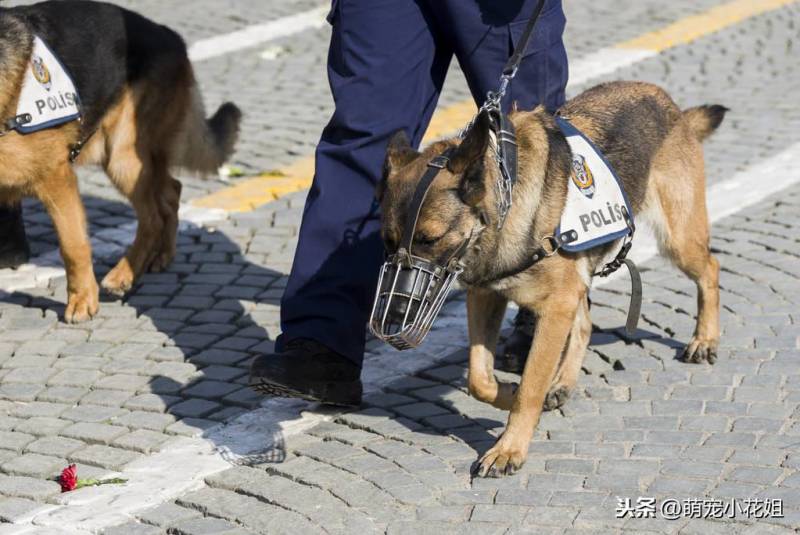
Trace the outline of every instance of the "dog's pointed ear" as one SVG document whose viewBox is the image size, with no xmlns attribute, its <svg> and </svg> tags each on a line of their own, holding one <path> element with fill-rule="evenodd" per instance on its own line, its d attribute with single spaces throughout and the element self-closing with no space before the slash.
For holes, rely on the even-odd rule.
<svg viewBox="0 0 800 535">
<path fill-rule="evenodd" d="M 450 162 L 449 168 L 454 174 L 463 173 L 469 166 L 477 161 L 482 161 L 489 147 L 490 139 L 491 120 L 488 112 L 482 110 L 476 118 L 462 142 L 457 149 Z"/>
<path fill-rule="evenodd" d="M 420 153 L 413 149 L 407 136 L 404 130 L 398 130 L 390 139 L 387 149 L 387 155 L 385 165 L 385 169 L 387 173 L 395 169 L 401 168 L 415 159 Z"/>
<path fill-rule="evenodd" d="M 486 183 L 484 157 L 489 149 L 491 122 L 488 112 L 483 111 L 478 116 L 451 160 L 449 166 L 450 171 L 456 174 L 462 174 L 459 190 L 460 196 L 464 203 L 473 207 L 477 206 L 486 196 Z"/>
<path fill-rule="evenodd" d="M 404 130 L 399 130 L 391 137 L 387 147 L 387 151 L 383 169 L 383 175 L 376 187 L 376 197 L 378 201 L 382 201 L 386 189 L 389 176 L 397 169 L 401 168 L 410 163 L 419 156 L 419 152 L 413 149 L 407 136 Z"/>
</svg>

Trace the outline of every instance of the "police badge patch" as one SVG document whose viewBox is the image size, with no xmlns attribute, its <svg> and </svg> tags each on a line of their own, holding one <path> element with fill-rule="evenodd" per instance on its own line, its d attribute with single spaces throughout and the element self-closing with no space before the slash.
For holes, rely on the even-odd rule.
<svg viewBox="0 0 800 535">
<path fill-rule="evenodd" d="M 580 191 L 590 199 L 593 197 L 595 190 L 593 175 L 584 157 L 579 154 L 573 154 L 572 169 L 572 177 L 573 181 Z"/>
<path fill-rule="evenodd" d="M 80 118 L 80 100 L 73 81 L 65 68 L 43 40 L 35 36 L 29 67 L 26 71 L 17 108 L 17 117 L 30 116 L 31 120 L 24 124 L 15 126 L 18 132 L 26 134 L 57 126 Z"/>
<path fill-rule="evenodd" d="M 618 179 L 610 165 L 603 156 L 586 137 L 564 118 L 556 117 L 556 121 L 567 139 L 573 154 L 571 179 L 569 185 L 566 205 L 556 235 L 575 233 L 579 238 L 563 245 L 564 251 L 573 252 L 589 249 L 624 237 L 631 232 L 625 218 L 626 212 L 632 221 L 633 215 L 626 195 Z"/>
</svg>

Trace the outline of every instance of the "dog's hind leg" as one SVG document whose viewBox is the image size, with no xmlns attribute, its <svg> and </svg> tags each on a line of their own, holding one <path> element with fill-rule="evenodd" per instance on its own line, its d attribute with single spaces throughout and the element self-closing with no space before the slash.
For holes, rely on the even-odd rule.
<svg viewBox="0 0 800 535">
<path fill-rule="evenodd" d="M 720 335 L 719 314 L 720 299 L 719 288 L 719 263 L 710 251 L 710 234 L 706 203 L 705 176 L 701 144 L 689 135 L 684 135 L 670 141 L 680 143 L 681 152 L 662 149 L 661 154 L 682 154 L 683 158 L 660 159 L 655 165 L 663 164 L 662 170 L 651 173 L 652 187 L 658 188 L 649 195 L 648 204 L 657 206 L 661 214 L 655 218 L 661 252 L 674 262 L 679 269 L 695 282 L 698 292 L 698 311 L 696 327 L 692 338 L 684 351 L 684 360 L 696 363 L 706 361 L 712 364 L 716 361 Z M 685 177 L 682 181 L 675 177 Z M 678 129 L 675 135 L 681 135 Z"/>
<path fill-rule="evenodd" d="M 588 300 L 583 297 L 579 305 L 559 368 L 544 402 L 544 410 L 549 411 L 560 407 L 565 403 L 576 387 L 587 347 L 589 343 L 592 328 Z"/>
<path fill-rule="evenodd" d="M 156 195 L 157 208 L 161 216 L 163 227 L 160 245 L 156 255 L 150 264 L 149 269 L 154 272 L 160 272 L 167 268 L 175 257 L 178 226 L 178 216 L 182 188 L 182 184 L 170 174 L 167 160 L 162 157 L 157 157 L 154 172 L 155 186 L 158 191 Z"/>
<path fill-rule="evenodd" d="M 471 396 L 505 410 L 511 409 L 517 385 L 508 383 L 498 383 L 494 375 L 494 353 L 507 304 L 507 299 L 491 290 L 468 289 L 467 304 L 470 345 L 469 370 L 469 391 Z"/>
<path fill-rule="evenodd" d="M 124 96 L 120 105 L 111 116 L 107 130 L 107 157 L 104 169 L 116 187 L 131 203 L 137 215 L 138 225 L 135 240 L 124 256 L 102 281 L 103 288 L 111 294 L 122 296 L 130 290 L 138 277 L 149 269 L 157 271 L 164 269 L 174 257 L 181 184 L 169 174 L 169 157 L 156 128 L 149 124 L 141 126 L 137 120 L 137 113 L 141 112 L 141 105 L 137 108 L 133 92 L 128 91 Z"/>
<path fill-rule="evenodd" d="M 79 193 L 76 174 L 68 164 L 64 163 L 59 169 L 34 186 L 35 193 L 42 202 L 51 217 L 58 235 L 61 253 L 67 274 L 67 286 L 68 300 L 64 317 L 68 323 L 76 323 L 90 320 L 97 313 L 99 306 L 99 292 L 93 269 L 91 247 L 88 236 L 85 212 Z"/>
</svg>

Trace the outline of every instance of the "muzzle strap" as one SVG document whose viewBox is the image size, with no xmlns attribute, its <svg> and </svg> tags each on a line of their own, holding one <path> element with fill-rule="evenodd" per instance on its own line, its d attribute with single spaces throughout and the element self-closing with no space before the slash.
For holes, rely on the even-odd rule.
<svg viewBox="0 0 800 535">
<path fill-rule="evenodd" d="M 423 175 L 416 189 L 408 208 L 409 212 L 406 218 L 403 234 L 400 243 L 400 249 L 410 256 L 412 253 L 412 245 L 415 231 L 421 212 L 422 206 L 429 190 L 434 181 L 440 172 L 447 167 L 455 151 L 455 148 L 450 148 L 441 155 L 434 158 L 429 162 L 427 170 Z"/>
</svg>

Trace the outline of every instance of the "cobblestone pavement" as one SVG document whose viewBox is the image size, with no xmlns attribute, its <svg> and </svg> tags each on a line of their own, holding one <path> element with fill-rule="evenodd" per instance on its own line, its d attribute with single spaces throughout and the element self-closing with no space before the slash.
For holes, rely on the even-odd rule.
<svg viewBox="0 0 800 535">
<path fill-rule="evenodd" d="M 205 483 L 153 509 L 133 513 L 107 533 L 452 533 L 601 533 L 632 532 L 789 533 L 800 527 L 800 327 L 800 185 L 714 224 L 714 246 L 722 265 L 723 340 L 719 362 L 714 367 L 685 365 L 675 357 L 693 329 L 694 290 L 680 274 L 658 260 L 646 263 L 643 323 L 632 339 L 623 334 L 626 283 L 618 282 L 593 290 L 595 331 L 578 393 L 559 411 L 544 415 L 524 470 L 512 479 L 470 481 L 468 467 L 501 433 L 506 415 L 466 396 L 463 302 L 453 301 L 421 351 L 400 355 L 371 342 L 364 374 L 370 391 L 364 410 L 348 413 L 322 412 L 304 405 L 311 426 L 303 432 L 280 432 L 259 449 L 237 451 L 220 429 L 278 409 L 245 387 L 251 357 L 271 349 L 278 327 L 278 305 L 291 263 L 304 194 L 294 194 L 246 214 L 190 213 L 180 232 L 177 260 L 166 273 L 147 275 L 125 301 L 104 300 L 98 319 L 72 327 L 59 322 L 66 296 L 63 276 L 41 278 L 42 268 L 0 274 L 0 533 L 21 531 L 64 504 L 75 507 L 95 496 L 90 488 L 65 502 L 51 478 L 69 462 L 77 462 L 82 478 L 123 472 L 189 439 L 209 442 L 227 453 L 236 466 L 205 477 Z M 800 158 L 800 107 L 791 98 L 800 83 L 795 60 L 800 10 L 794 3 L 629 67 L 606 77 L 650 80 L 665 86 L 683 106 L 716 101 L 733 109 L 721 131 L 707 144 L 709 183 L 717 183 L 787 150 Z M 199 63 L 196 70 L 210 107 L 232 97 L 249 111 L 236 163 L 249 173 L 278 168 L 310 152 L 332 108 L 323 69 L 329 29 L 325 27 Z M 576 58 L 718 4 L 714 1 L 629 2 L 568 2 L 570 53 Z M 122 2 L 179 29 L 190 43 L 319 6 L 314 1 L 208 1 L 188 3 L 131 0 Z M 618 496 L 619 497 L 783 499 L 784 518 L 750 522 L 740 516 L 724 522 L 614 518 Z M 101 277 L 131 236 L 132 213 L 100 174 L 89 170 L 80 176 L 95 243 L 96 270 Z M 40 266 L 52 263 L 56 238 L 37 202 L 28 202 L 26 218 Z M 187 200 L 227 185 L 185 177 Z M 447 105 L 468 96 L 456 68 L 442 100 Z"/>
</svg>

